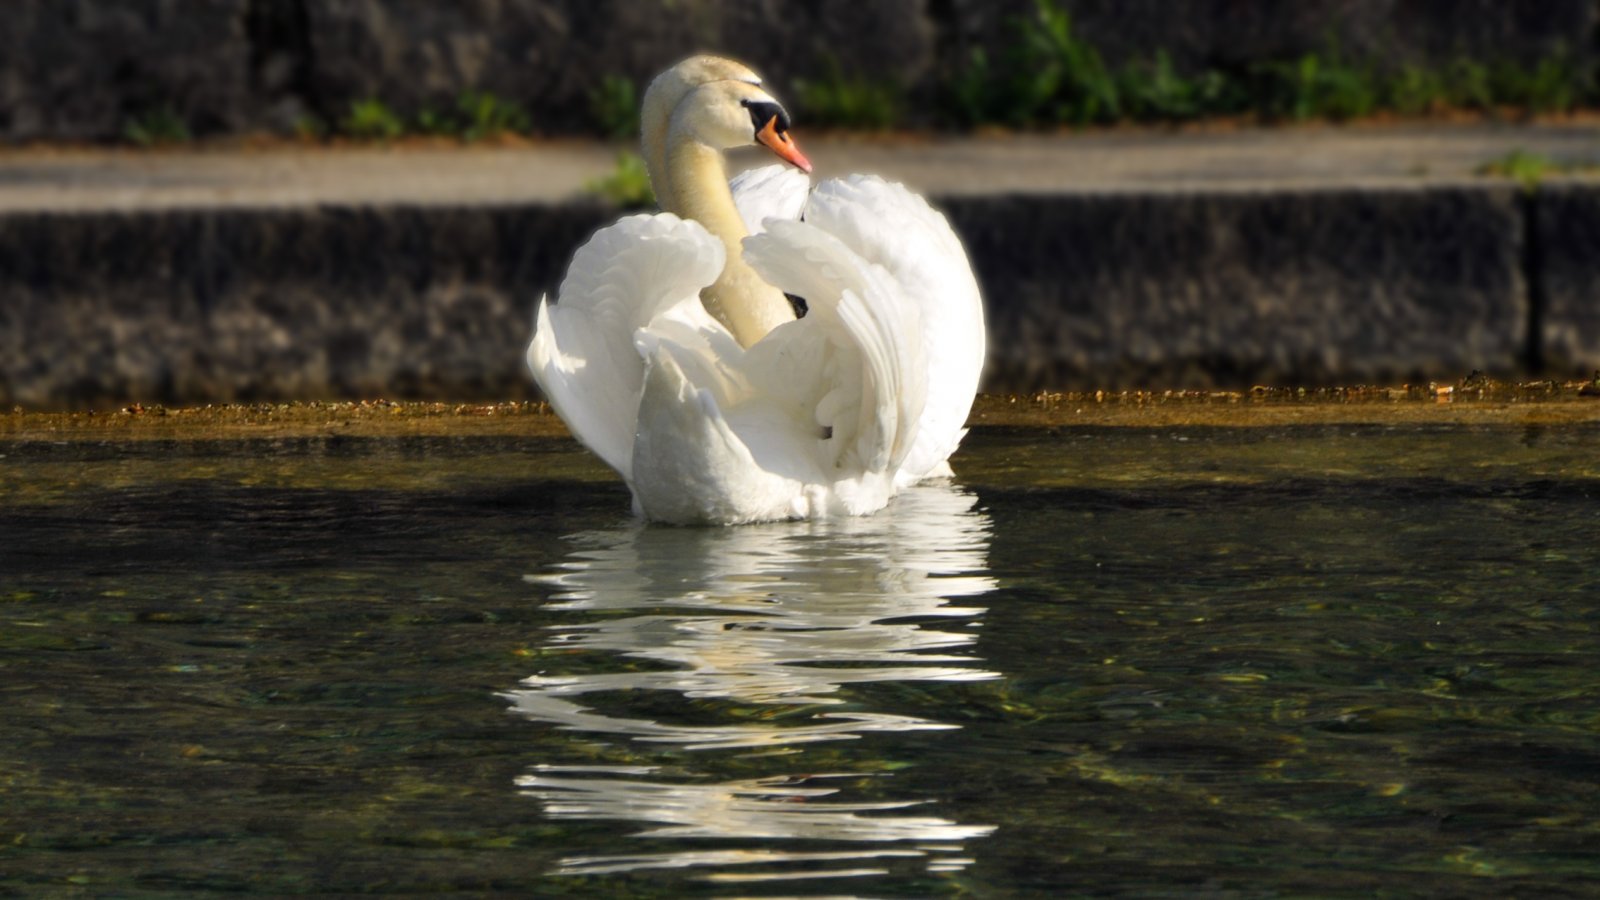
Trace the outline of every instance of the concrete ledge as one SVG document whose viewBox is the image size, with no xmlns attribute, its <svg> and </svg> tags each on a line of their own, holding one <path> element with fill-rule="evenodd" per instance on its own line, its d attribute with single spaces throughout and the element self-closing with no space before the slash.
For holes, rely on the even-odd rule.
<svg viewBox="0 0 1600 900">
<path fill-rule="evenodd" d="M 987 298 L 991 335 L 990 391 L 1073 388 L 1456 379 L 1477 368 L 1496 375 L 1528 374 L 1548 364 L 1563 373 L 1587 372 L 1600 361 L 1600 184 L 1573 184 L 1547 189 L 1528 203 L 1513 186 L 1489 184 L 1413 188 L 953 196 L 942 204 L 967 243 Z M 0 214 L 0 402 L 37 408 L 345 397 L 516 399 L 535 395 L 521 363 L 536 299 L 556 287 L 574 248 L 616 212 L 588 202 L 500 206 L 348 206 Z"/>
<path fill-rule="evenodd" d="M 988 298 L 991 335 L 990 388 L 1003 390 L 1139 386 L 1194 387 L 1220 384 L 1368 382 L 1433 376 L 1456 377 L 1476 369 L 1503 375 L 1519 371 L 1525 361 L 1529 300 L 1522 272 L 1522 215 L 1512 187 L 1451 188 L 1128 195 L 1028 196 L 953 201 L 948 210 L 958 230 L 965 235 Z"/>
</svg>

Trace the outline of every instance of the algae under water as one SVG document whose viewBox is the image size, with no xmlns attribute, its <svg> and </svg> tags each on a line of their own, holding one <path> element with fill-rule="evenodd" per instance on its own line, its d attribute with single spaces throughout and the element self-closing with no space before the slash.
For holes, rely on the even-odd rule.
<svg viewBox="0 0 1600 900">
<path fill-rule="evenodd" d="M 1581 422 L 1547 427 L 1399 426 L 978 428 L 957 459 L 957 483 L 919 488 L 871 519 L 716 529 L 653 528 L 630 520 L 626 490 L 567 438 L 511 436 L 0 441 L 0 894 L 157 896 L 183 892 L 500 892 L 541 896 L 1017 896 L 1123 892 L 1578 894 L 1600 873 L 1600 426 Z"/>
</svg>

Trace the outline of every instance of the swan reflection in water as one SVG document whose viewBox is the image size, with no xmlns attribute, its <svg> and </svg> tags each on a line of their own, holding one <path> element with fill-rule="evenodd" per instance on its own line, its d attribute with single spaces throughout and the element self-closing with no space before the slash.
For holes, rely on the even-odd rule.
<svg viewBox="0 0 1600 900">
<path fill-rule="evenodd" d="M 990 525 L 973 496 L 947 484 L 909 489 L 877 516 L 704 530 L 639 526 L 571 538 L 578 546 L 555 573 L 528 577 L 553 592 L 549 608 L 585 614 L 587 622 L 556 627 L 547 647 L 614 654 L 647 663 L 578 675 L 535 674 L 505 695 L 519 714 L 566 730 L 632 739 L 635 752 L 672 748 L 669 765 L 539 765 L 517 780 L 524 793 L 541 801 L 549 817 L 630 822 L 648 826 L 636 838 L 763 841 L 764 847 L 576 857 L 562 860 L 561 874 L 595 874 L 656 869 L 692 869 L 711 881 L 751 881 L 886 874 L 885 860 L 917 861 L 929 871 L 955 871 L 970 863 L 961 843 L 989 834 L 994 826 L 959 824 L 918 809 L 925 801 L 853 802 L 842 795 L 868 775 L 856 772 L 788 772 L 731 781 L 697 777 L 684 750 L 735 753 L 741 768 L 769 760 L 804 766 L 797 745 L 859 738 L 866 734 L 949 729 L 957 727 L 913 715 L 861 709 L 861 696 L 841 696 L 846 686 L 880 682 L 976 681 L 997 678 L 970 653 L 981 608 L 955 602 L 994 590 L 986 571 Z M 652 711 L 648 717 L 619 710 L 623 702 Z M 807 842 L 805 851 L 783 850 L 783 842 Z M 843 842 L 843 848 L 818 850 L 817 842 Z"/>
</svg>

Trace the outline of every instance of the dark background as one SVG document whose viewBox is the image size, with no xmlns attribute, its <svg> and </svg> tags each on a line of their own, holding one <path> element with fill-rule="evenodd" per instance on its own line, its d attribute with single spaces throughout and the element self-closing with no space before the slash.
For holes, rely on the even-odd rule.
<svg viewBox="0 0 1600 900">
<path fill-rule="evenodd" d="M 116 138 L 142 116 L 169 108 L 197 135 L 257 131 L 290 131 L 309 115 L 333 122 L 356 100 L 379 99 L 403 115 L 453 103 L 464 89 L 488 90 L 529 110 L 536 133 L 590 133 L 598 128 L 591 98 L 602 78 L 620 76 L 638 85 L 682 56 L 705 49 L 754 61 L 787 97 L 793 81 L 836 74 L 891 86 L 907 98 L 904 125 L 939 126 L 938 95 L 981 48 L 992 59 L 1002 59 L 1036 11 L 1032 0 L 361 0 L 6 0 L 0 32 L 0 140 L 103 140 Z M 1458 57 L 1522 64 L 1559 56 L 1590 77 L 1600 56 L 1600 1 L 1583 0 L 1058 0 L 1077 36 L 1103 53 L 1109 66 L 1167 51 L 1179 72 L 1242 72 L 1259 63 L 1330 51 L 1387 67 L 1436 66 Z"/>
</svg>

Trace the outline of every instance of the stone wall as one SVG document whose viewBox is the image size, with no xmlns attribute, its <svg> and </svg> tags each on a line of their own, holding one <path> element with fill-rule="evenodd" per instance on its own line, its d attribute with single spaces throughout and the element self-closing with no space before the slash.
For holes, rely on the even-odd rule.
<svg viewBox="0 0 1600 900">
<path fill-rule="evenodd" d="M 1537 280 L 1534 287 L 1541 300 L 1535 312 L 1535 353 L 1543 364 L 1558 372 L 1585 374 L 1600 371 L 1600 189 L 1579 184 L 1545 186 L 1536 197 L 1530 231 L 1530 263 Z"/>
<path fill-rule="evenodd" d="M 1600 366 L 1600 185 L 1550 186 L 1529 197 L 1503 184 L 1455 188 L 968 197 L 942 203 L 967 245 L 986 300 L 991 347 L 985 390 L 1221 386 L 1457 380 L 1477 368 L 1496 375 L 1587 374 Z M 556 288 L 575 247 L 616 212 L 593 204 L 551 206 L 229 209 L 0 216 L 0 402 L 37 408 L 118 406 L 123 403 L 378 397 L 467 400 L 535 396 L 522 361 L 538 297 Z"/>
<path fill-rule="evenodd" d="M 440 4 L 429 0 L 345 0 L 314 5 L 310 19 L 316 55 L 313 84 L 321 106 L 337 108 L 348 98 L 380 95 L 401 109 L 450 104 L 464 87 L 484 88 L 518 100 L 533 111 L 536 128 L 549 131 L 584 129 L 592 124 L 590 96 L 603 76 L 624 76 L 639 85 L 683 57 L 702 49 L 758 61 L 764 74 L 780 84 L 816 71 L 819 62 L 830 55 L 846 60 L 866 75 L 910 83 L 922 78 L 932 63 L 932 34 L 916 0 L 821 0 L 802 4 L 768 0 L 682 0 L 654 3 L 631 0 L 512 0 L 508 2 Z"/>
<path fill-rule="evenodd" d="M 1382 382 L 1431 377 L 1455 378 L 1477 369 L 1506 376 L 1520 371 L 1526 359 L 1530 304 L 1523 268 L 1522 215 L 1514 188 L 1498 188 L 1199 193 L 1195 194 L 1032 196 L 954 201 L 947 206 L 953 224 L 966 238 L 989 304 L 991 385 L 1017 390 L 1069 387 L 1135 387 Z"/>
<path fill-rule="evenodd" d="M 639 84 L 678 58 L 703 49 L 751 60 L 790 98 L 795 79 L 819 76 L 835 64 L 842 72 L 904 87 L 914 99 L 927 101 L 977 47 L 1001 55 L 1033 15 L 1034 0 L 297 0 L 6 0 L 0 39 L 0 140 L 117 138 L 135 119 L 169 109 L 198 133 L 289 129 L 308 112 L 335 121 L 356 99 L 379 98 L 403 113 L 450 105 L 465 89 L 485 89 L 526 106 L 539 132 L 562 133 L 593 129 L 590 95 L 605 75 L 623 76 Z M 1168 48 L 1181 68 L 1236 67 L 1324 48 L 1331 38 L 1353 56 L 1376 56 L 1393 64 L 1438 62 L 1460 53 L 1526 61 L 1564 52 L 1592 68 L 1600 29 L 1600 0 L 1062 0 L 1081 36 L 1103 48 L 1113 62 Z M 926 101 L 911 112 L 925 124 L 933 115 Z"/>
<path fill-rule="evenodd" d="M 15 139 L 95 139 L 117 137 L 131 118 L 165 106 L 184 116 L 197 129 L 210 132 L 246 129 L 257 124 L 260 99 L 251 73 L 252 45 L 244 16 L 246 0 L 9 0 L 0 11 L 0 137 Z"/>
<path fill-rule="evenodd" d="M 550 207 L 398 208 L 323 207 L 288 210 L 197 210 L 0 216 L 0 401 L 47 407 L 103 407 L 135 400 L 176 402 L 390 396 L 460 398 L 532 395 L 520 361 L 529 337 L 536 298 L 556 286 L 575 246 L 614 213 L 596 204 Z"/>
<path fill-rule="evenodd" d="M 1261 0 L 1067 0 L 1058 5 L 1071 13 L 1075 34 L 1100 49 L 1111 63 L 1152 55 L 1158 49 L 1166 50 L 1180 69 L 1241 70 L 1259 61 L 1289 59 L 1335 47 L 1352 58 L 1377 60 L 1391 66 L 1442 64 L 1462 54 L 1484 60 L 1506 59 L 1524 64 L 1562 53 L 1592 65 L 1600 48 L 1600 4 L 1587 0 Z M 1038 0 L 946 0 L 950 34 L 965 52 L 980 45 L 993 55 L 1015 38 L 1016 23 L 1032 18 Z"/>
</svg>

